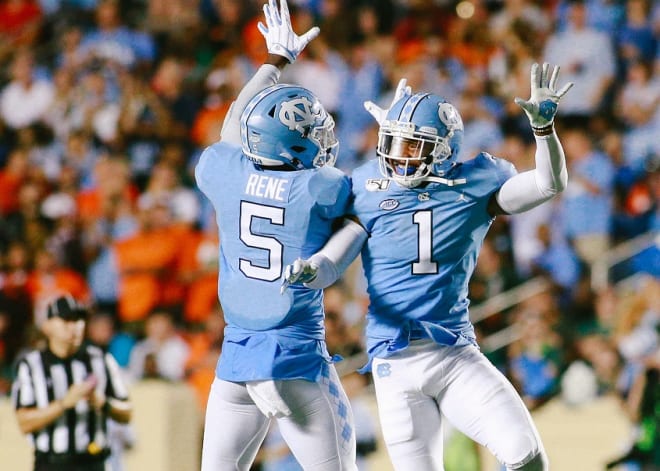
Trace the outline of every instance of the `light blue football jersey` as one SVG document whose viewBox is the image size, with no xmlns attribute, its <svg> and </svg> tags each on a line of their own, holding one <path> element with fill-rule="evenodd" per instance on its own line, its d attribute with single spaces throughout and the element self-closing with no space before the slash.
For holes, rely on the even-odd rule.
<svg viewBox="0 0 660 471">
<path fill-rule="evenodd" d="M 316 380 L 321 370 L 322 363 L 329 360 L 324 338 L 322 292 L 294 285 L 280 295 L 282 269 L 299 257 L 308 258 L 322 247 L 331 234 L 333 221 L 346 212 L 350 195 L 350 179 L 338 169 L 329 167 L 299 171 L 278 171 L 259 168 L 244 156 L 239 146 L 219 141 L 204 151 L 195 169 L 197 185 L 211 202 L 216 212 L 220 240 L 219 261 L 219 296 L 227 324 L 222 352 L 217 369 L 218 378 L 233 381 L 302 378 Z"/>
<path fill-rule="evenodd" d="M 458 164 L 445 178 L 449 183 L 430 182 L 411 189 L 401 187 L 391 180 L 381 177 L 377 160 L 368 161 L 352 173 L 354 200 L 349 212 L 359 218 L 369 235 L 361 254 L 370 302 L 366 325 L 367 346 L 370 358 L 387 356 L 406 347 L 411 339 L 430 337 L 439 343 L 449 345 L 476 344 L 474 330 L 469 318 L 468 282 L 474 270 L 478 254 L 493 219 L 487 212 L 488 200 L 516 171 L 512 164 L 482 152 L 472 160 Z"/>
</svg>

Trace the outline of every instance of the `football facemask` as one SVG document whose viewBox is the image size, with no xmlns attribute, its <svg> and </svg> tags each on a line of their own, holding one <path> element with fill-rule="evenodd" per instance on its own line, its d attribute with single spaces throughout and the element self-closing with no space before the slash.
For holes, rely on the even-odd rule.
<svg viewBox="0 0 660 471">
<path fill-rule="evenodd" d="M 430 174 L 441 176 L 456 159 L 462 138 L 463 126 L 460 116 L 454 107 L 439 96 L 428 94 L 417 94 L 404 97 L 389 110 L 386 120 L 380 125 L 377 151 L 381 173 L 404 187 L 416 187 Z"/>
</svg>

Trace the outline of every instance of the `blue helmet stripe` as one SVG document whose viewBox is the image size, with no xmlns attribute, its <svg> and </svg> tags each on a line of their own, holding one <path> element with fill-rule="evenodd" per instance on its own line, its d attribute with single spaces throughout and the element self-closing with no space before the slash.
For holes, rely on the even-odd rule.
<svg viewBox="0 0 660 471">
<path fill-rule="evenodd" d="M 283 88 L 294 88 L 289 84 L 276 84 L 262 90 L 250 100 L 242 112 L 240 118 L 240 130 L 241 140 L 244 148 L 249 147 L 247 140 L 247 122 L 255 107 L 267 96 Z"/>
<path fill-rule="evenodd" d="M 275 92 L 283 88 L 294 88 L 288 84 L 278 84 L 267 88 L 263 90 L 253 97 L 248 103 L 242 113 L 241 120 L 241 128 L 243 128 L 248 118 L 254 109 L 260 102 L 263 98 L 270 94 Z"/>
<path fill-rule="evenodd" d="M 405 122 L 409 122 L 412 120 L 412 116 L 417 106 L 423 99 L 429 95 L 428 93 L 419 93 L 410 97 L 407 101 L 403 107 L 398 120 Z"/>
</svg>

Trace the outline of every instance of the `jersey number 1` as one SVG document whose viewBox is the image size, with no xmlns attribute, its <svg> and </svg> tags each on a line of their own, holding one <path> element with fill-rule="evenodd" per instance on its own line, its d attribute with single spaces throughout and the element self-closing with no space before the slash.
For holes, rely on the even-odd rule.
<svg viewBox="0 0 660 471">
<path fill-rule="evenodd" d="M 429 209 L 422 211 L 418 211 L 413 214 L 413 223 L 418 226 L 418 259 L 412 265 L 412 274 L 418 275 L 429 274 L 434 274 L 438 273 L 438 267 L 437 262 L 432 261 L 433 234 L 432 213 Z"/>
<path fill-rule="evenodd" d="M 249 247 L 260 249 L 268 251 L 268 266 L 262 266 L 255 265 L 252 261 L 245 259 L 239 259 L 239 267 L 242 273 L 248 277 L 268 281 L 274 281 L 280 278 L 282 271 L 283 245 L 276 239 L 272 237 L 257 235 L 252 232 L 252 224 L 253 218 L 268 219 L 272 225 L 284 225 L 284 208 L 256 204 L 244 201 L 241 202 L 240 227 L 240 238 L 243 243 Z"/>
</svg>

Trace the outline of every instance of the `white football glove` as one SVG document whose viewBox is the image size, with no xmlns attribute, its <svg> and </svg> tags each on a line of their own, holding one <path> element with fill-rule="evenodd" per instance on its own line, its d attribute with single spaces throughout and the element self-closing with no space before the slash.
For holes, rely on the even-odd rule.
<svg viewBox="0 0 660 471">
<path fill-rule="evenodd" d="M 319 268 L 316 264 L 304 259 L 298 258 L 293 263 L 286 266 L 284 272 L 282 279 L 282 283 L 280 291 L 282 295 L 291 284 L 304 284 L 313 281 L 317 276 Z"/>
<path fill-rule="evenodd" d="M 514 100 L 525 112 L 534 130 L 540 130 L 549 127 L 553 122 L 557 109 L 557 105 L 559 101 L 573 85 L 572 81 L 568 83 L 557 92 L 556 87 L 559 70 L 559 66 L 554 66 L 550 77 L 548 77 L 549 64 L 544 63 L 540 75 L 539 72 L 539 63 L 533 63 L 531 69 L 531 97 L 527 101 L 517 97 Z"/>
<path fill-rule="evenodd" d="M 405 96 L 412 96 L 411 86 L 407 86 L 407 79 L 403 78 L 399 82 L 393 99 L 389 107 L 386 109 L 381 108 L 371 101 L 364 102 L 365 109 L 375 118 L 379 125 L 383 122 L 392 106 L 398 101 Z"/>
<path fill-rule="evenodd" d="M 314 27 L 299 37 L 292 29 L 289 10 L 286 0 L 280 0 L 280 7 L 278 11 L 277 0 L 269 0 L 269 3 L 264 5 L 263 9 L 267 27 L 261 22 L 258 23 L 257 27 L 266 40 L 268 52 L 274 54 L 285 57 L 291 64 L 295 61 L 297 57 L 307 44 L 319 34 L 320 30 L 318 27 Z"/>
</svg>

